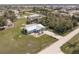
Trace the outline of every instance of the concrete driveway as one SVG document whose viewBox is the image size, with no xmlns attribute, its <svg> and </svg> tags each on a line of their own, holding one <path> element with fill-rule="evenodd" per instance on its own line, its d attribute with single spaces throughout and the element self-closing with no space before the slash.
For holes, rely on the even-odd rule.
<svg viewBox="0 0 79 59">
<path fill-rule="evenodd" d="M 60 48 L 63 44 L 67 42 L 77 34 L 79 33 L 79 28 L 78 28 L 74 30 L 67 35 L 63 37 L 64 36 L 56 35 L 55 33 L 48 31 L 43 32 L 48 35 L 58 39 L 58 41 L 52 44 L 48 47 L 37 54 L 64 54 L 60 49 Z"/>
</svg>

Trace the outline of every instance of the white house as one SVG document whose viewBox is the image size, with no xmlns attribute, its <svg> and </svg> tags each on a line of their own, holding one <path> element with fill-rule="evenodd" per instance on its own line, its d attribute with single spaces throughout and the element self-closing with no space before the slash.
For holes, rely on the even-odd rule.
<svg viewBox="0 0 79 59">
<path fill-rule="evenodd" d="M 25 25 L 25 27 L 23 29 L 24 33 L 39 33 L 44 31 L 45 29 L 45 27 L 41 24 L 28 24 L 30 25 Z"/>
</svg>

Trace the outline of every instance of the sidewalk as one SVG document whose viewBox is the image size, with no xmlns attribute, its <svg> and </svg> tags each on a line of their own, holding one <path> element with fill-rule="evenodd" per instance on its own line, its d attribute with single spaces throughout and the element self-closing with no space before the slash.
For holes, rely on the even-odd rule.
<svg viewBox="0 0 79 59">
<path fill-rule="evenodd" d="M 78 28 L 74 30 L 67 35 L 63 37 L 64 36 L 57 35 L 54 33 L 49 31 L 45 31 L 45 35 L 46 34 L 53 37 L 58 39 L 58 41 L 52 44 L 48 47 L 40 52 L 38 53 L 41 54 L 64 54 L 60 49 L 61 46 L 68 41 L 77 34 L 79 33 L 79 28 Z"/>
<path fill-rule="evenodd" d="M 48 31 L 44 31 L 44 33 L 55 38 L 60 40 L 61 38 L 62 40 L 63 36 L 55 34 L 55 33 Z"/>
</svg>

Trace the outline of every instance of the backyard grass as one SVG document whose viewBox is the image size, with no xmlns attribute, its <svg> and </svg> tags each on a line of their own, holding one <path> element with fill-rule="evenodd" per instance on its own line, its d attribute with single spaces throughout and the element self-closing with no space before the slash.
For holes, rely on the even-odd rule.
<svg viewBox="0 0 79 59">
<path fill-rule="evenodd" d="M 75 36 L 70 40 L 62 46 L 61 45 L 61 49 L 64 53 L 71 54 L 79 54 L 79 34 L 78 34 Z"/>
<path fill-rule="evenodd" d="M 50 45 L 56 41 L 58 40 L 54 38 L 47 35 L 44 35 L 40 37 L 36 38 L 30 35 L 25 35 L 21 33 L 21 28 L 22 24 L 26 23 L 26 19 L 23 18 L 18 20 L 15 22 L 15 27 L 13 28 L 1 31 L 0 32 L 0 53 L 37 53 L 46 47 Z"/>
</svg>

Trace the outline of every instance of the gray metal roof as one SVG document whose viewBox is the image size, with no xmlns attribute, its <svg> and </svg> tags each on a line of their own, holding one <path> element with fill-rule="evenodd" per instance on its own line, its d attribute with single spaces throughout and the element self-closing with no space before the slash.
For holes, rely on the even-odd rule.
<svg viewBox="0 0 79 59">
<path fill-rule="evenodd" d="M 34 30 L 39 30 L 43 28 L 46 28 L 41 24 L 28 24 L 30 25 L 25 25 L 24 29 L 28 31 L 28 32 Z"/>
</svg>

